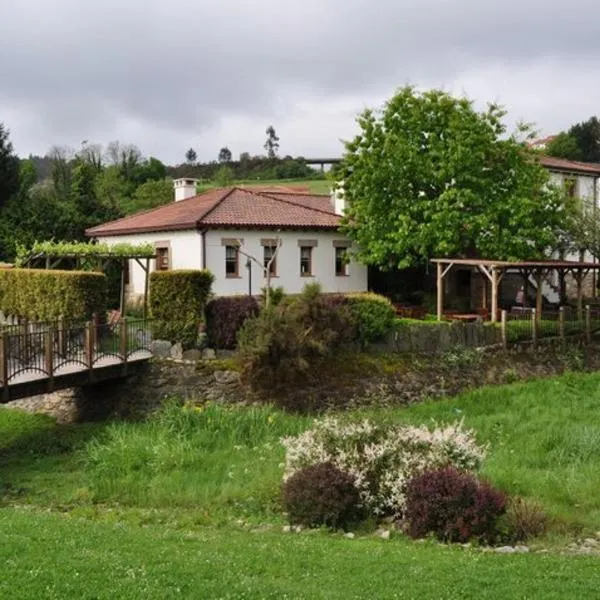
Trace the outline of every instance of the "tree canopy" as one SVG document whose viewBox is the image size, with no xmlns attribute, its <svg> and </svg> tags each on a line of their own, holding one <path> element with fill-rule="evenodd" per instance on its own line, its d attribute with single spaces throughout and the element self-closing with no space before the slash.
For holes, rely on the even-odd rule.
<svg viewBox="0 0 600 600">
<path fill-rule="evenodd" d="M 6 204 L 11 197 L 19 190 L 19 175 L 20 169 L 19 160 L 14 153 L 12 144 L 9 139 L 9 132 L 0 121 L 0 207 Z"/>
<path fill-rule="evenodd" d="M 600 121 L 595 115 L 586 121 L 572 125 L 567 132 L 562 132 L 555 137 L 547 146 L 546 151 L 549 155 L 557 157 L 588 162 L 600 163 Z"/>
<path fill-rule="evenodd" d="M 505 113 L 498 105 L 490 105 L 484 112 L 478 112 L 470 100 L 451 96 L 440 90 L 420 92 L 409 86 L 399 90 L 380 111 L 367 110 L 358 117 L 360 133 L 347 144 L 340 171 L 348 207 L 344 227 L 350 238 L 356 241 L 361 261 L 385 268 L 405 267 L 421 264 L 436 256 L 475 256 L 499 259 L 532 259 L 555 246 L 563 228 L 567 211 L 564 192 L 550 186 L 547 173 L 523 141 L 533 136 L 528 126 L 520 126 L 515 134 L 509 136 L 503 121 Z"/>
</svg>

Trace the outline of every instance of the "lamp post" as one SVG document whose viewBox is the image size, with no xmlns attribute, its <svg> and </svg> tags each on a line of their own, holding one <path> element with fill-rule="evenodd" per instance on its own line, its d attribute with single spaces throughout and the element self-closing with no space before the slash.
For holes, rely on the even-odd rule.
<svg viewBox="0 0 600 600">
<path fill-rule="evenodd" d="M 248 258 L 246 262 L 246 267 L 248 270 L 248 295 L 252 297 L 252 263 L 250 259 Z"/>
</svg>

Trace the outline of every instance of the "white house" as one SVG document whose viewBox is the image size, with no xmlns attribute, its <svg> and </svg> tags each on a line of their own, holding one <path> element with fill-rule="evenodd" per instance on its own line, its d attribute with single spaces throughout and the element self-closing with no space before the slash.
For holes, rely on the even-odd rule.
<svg viewBox="0 0 600 600">
<path fill-rule="evenodd" d="M 271 286 L 283 288 L 286 293 L 299 293 L 308 282 L 318 282 L 325 293 L 367 291 L 367 268 L 353 260 L 350 251 L 352 244 L 339 230 L 344 198 L 296 192 L 283 188 L 246 189 L 236 187 L 210 190 L 200 195 L 196 195 L 196 179 L 179 179 L 174 182 L 176 200 L 170 204 L 87 229 L 86 235 L 106 244 L 127 243 L 133 244 L 148 243 L 155 245 L 157 256 L 152 269 L 209 269 L 215 276 L 213 290 L 216 295 L 259 294 L 265 283 L 264 266 L 276 251 L 276 257 L 271 266 Z M 129 262 L 128 298 L 140 297 L 144 291 L 144 270 L 134 261 Z"/>
</svg>

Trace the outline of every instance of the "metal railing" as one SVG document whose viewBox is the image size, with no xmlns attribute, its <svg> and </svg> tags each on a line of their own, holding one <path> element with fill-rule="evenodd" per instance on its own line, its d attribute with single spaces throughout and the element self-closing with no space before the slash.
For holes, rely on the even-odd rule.
<svg viewBox="0 0 600 600">
<path fill-rule="evenodd" d="M 126 366 L 128 362 L 150 357 L 152 334 L 151 320 L 147 319 L 123 319 L 115 323 L 101 323 L 97 317 L 88 322 L 60 320 L 49 322 L 31 322 L 24 320 L 17 325 L 0 325 L 0 387 L 5 387 L 12 383 L 69 374 L 119 364 Z"/>
</svg>

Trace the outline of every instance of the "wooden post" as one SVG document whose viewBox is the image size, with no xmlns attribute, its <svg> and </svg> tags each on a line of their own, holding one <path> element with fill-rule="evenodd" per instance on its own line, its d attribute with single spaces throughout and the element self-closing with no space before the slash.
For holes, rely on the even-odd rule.
<svg viewBox="0 0 600 600">
<path fill-rule="evenodd" d="M 585 311 L 585 330 L 586 340 L 588 344 L 591 343 L 591 313 L 590 306 L 586 304 Z"/>
<path fill-rule="evenodd" d="M 4 333 L 0 333 L 0 385 L 2 388 L 3 401 L 7 402 L 9 398 L 8 393 L 8 379 L 9 375 L 8 370 L 8 342 L 7 337 Z"/>
<path fill-rule="evenodd" d="M 491 306 L 491 320 L 493 323 L 497 323 L 498 311 L 498 287 L 499 283 L 498 278 L 498 273 L 495 267 L 492 265 L 491 270 L 492 285 Z"/>
<path fill-rule="evenodd" d="M 538 269 L 535 273 L 536 287 L 537 287 L 536 294 L 536 305 L 535 310 L 538 321 L 542 316 L 543 299 L 542 288 L 543 280 L 542 271 Z"/>
<path fill-rule="evenodd" d="M 560 339 L 564 339 L 565 337 L 565 314 L 564 307 L 560 305 L 559 312 L 559 335 Z"/>
<path fill-rule="evenodd" d="M 145 277 L 144 290 L 144 299 L 143 316 L 145 320 L 148 315 L 148 299 L 149 279 L 150 263 L 150 259 L 146 259 Z"/>
<path fill-rule="evenodd" d="M 487 276 L 479 274 L 482 278 L 483 285 L 482 292 L 482 308 L 487 309 L 488 307 L 488 281 Z"/>
<path fill-rule="evenodd" d="M 122 318 L 119 325 L 120 337 L 120 354 L 123 361 L 123 366 L 122 370 L 123 376 L 127 374 L 128 347 L 128 335 L 127 320 L 124 318 Z"/>
<path fill-rule="evenodd" d="M 54 384 L 53 380 L 54 376 L 54 365 L 53 342 L 53 332 L 52 327 L 48 327 L 44 333 L 44 353 L 45 371 L 48 377 L 47 385 L 47 389 L 50 393 L 53 390 Z"/>
<path fill-rule="evenodd" d="M 437 265 L 437 320 L 440 321 L 442 320 L 443 308 L 443 264 L 438 262 Z"/>
<path fill-rule="evenodd" d="M 532 308 L 531 313 L 532 340 L 534 349 L 537 345 L 538 337 L 538 323 L 537 310 Z"/>
<path fill-rule="evenodd" d="M 121 276 L 120 299 L 120 306 L 119 310 L 121 315 L 124 316 L 125 312 L 125 283 L 126 279 L 125 278 L 126 272 L 125 267 L 126 263 L 124 258 L 121 262 Z"/>
<path fill-rule="evenodd" d="M 89 371 L 90 379 L 92 378 L 93 366 L 94 361 L 95 333 L 95 326 L 93 321 L 86 322 L 85 337 L 85 349 L 86 361 Z"/>
<path fill-rule="evenodd" d="M 523 307 L 527 307 L 528 305 L 528 301 L 529 279 L 529 273 L 528 269 L 523 269 L 523 293 L 524 291 Z"/>
<path fill-rule="evenodd" d="M 583 315 L 583 283 L 582 278 L 583 274 L 581 269 L 578 269 L 576 277 L 577 289 L 577 302 L 578 320 L 582 321 Z"/>
<path fill-rule="evenodd" d="M 57 327 L 58 345 L 58 352 L 60 356 L 66 356 L 66 345 L 65 328 L 64 317 L 61 315 L 58 319 Z"/>
<path fill-rule="evenodd" d="M 506 349 L 507 347 L 507 311 L 503 309 L 501 312 L 501 336 L 503 348 Z"/>
</svg>

